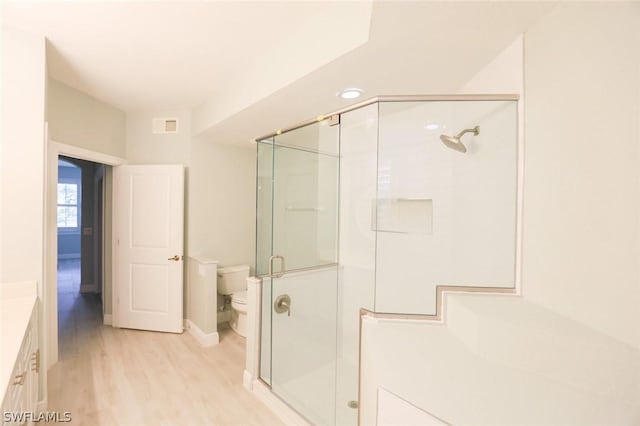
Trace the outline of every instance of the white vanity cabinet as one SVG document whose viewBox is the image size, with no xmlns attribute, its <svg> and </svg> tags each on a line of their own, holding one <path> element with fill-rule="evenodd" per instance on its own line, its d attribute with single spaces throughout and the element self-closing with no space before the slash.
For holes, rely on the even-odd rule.
<svg viewBox="0 0 640 426">
<path fill-rule="evenodd" d="M 4 387 L 4 395 L 1 411 L 3 425 L 31 425 L 37 414 L 38 394 L 40 363 L 40 355 L 38 337 L 38 302 L 36 298 L 26 297 L 13 297 L 8 299 L 2 298 L 1 302 L 2 314 L 2 382 Z"/>
</svg>

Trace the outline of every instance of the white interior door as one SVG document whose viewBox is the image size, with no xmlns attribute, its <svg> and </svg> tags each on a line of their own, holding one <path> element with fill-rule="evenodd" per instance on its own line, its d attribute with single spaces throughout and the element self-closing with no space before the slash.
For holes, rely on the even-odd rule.
<svg viewBox="0 0 640 426">
<path fill-rule="evenodd" d="M 114 169 L 114 279 L 113 283 L 114 299 L 114 326 L 128 328 L 181 333 L 183 329 L 183 274 L 184 170 L 182 165 L 137 165 L 133 166 L 119 166 Z"/>
</svg>

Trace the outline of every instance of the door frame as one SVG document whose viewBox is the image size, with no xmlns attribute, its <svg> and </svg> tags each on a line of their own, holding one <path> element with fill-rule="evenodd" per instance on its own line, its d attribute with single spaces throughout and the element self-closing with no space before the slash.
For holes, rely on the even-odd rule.
<svg viewBox="0 0 640 426">
<path fill-rule="evenodd" d="M 46 149 L 45 174 L 45 216 L 44 220 L 45 236 L 45 260 L 44 293 L 42 303 L 42 315 L 45 328 L 43 335 L 44 341 L 41 346 L 43 350 L 43 363 L 48 371 L 58 360 L 58 341 L 57 258 L 58 247 L 57 240 L 57 197 L 58 159 L 60 155 L 103 164 L 109 166 L 115 166 L 127 163 L 125 159 L 89 150 L 79 147 L 60 143 L 48 138 Z M 44 389 L 46 394 L 47 385 L 45 373 Z M 112 206 L 102 205 L 105 210 Z"/>
</svg>

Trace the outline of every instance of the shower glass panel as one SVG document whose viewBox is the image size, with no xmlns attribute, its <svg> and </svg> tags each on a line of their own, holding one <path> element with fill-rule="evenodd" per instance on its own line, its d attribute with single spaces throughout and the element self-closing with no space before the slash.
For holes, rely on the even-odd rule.
<svg viewBox="0 0 640 426">
<path fill-rule="evenodd" d="M 375 248 L 376 234 L 373 228 L 372 205 L 376 197 L 378 104 L 373 104 L 349 112 L 343 113 L 340 120 L 340 162 L 339 255 L 338 310 L 338 329 L 336 392 L 336 425 L 357 425 L 357 411 L 353 403 L 358 401 L 358 356 L 360 308 L 374 310 L 375 262 Z"/>
<path fill-rule="evenodd" d="M 260 276 L 268 273 L 270 255 L 272 255 L 272 214 L 273 190 L 272 186 L 273 180 L 273 138 L 269 138 L 261 141 L 257 145 L 257 185 L 256 198 L 257 212 L 256 235 L 256 275 Z"/>
<path fill-rule="evenodd" d="M 272 254 L 273 206 L 273 138 L 268 138 L 257 142 L 256 217 L 256 263 L 255 270 L 257 276 L 264 276 L 268 274 L 270 258 Z M 260 361 L 260 377 L 266 384 L 271 384 L 271 281 L 266 276 L 263 280 L 261 300 Z"/>
<path fill-rule="evenodd" d="M 272 276 L 263 278 L 261 344 L 261 378 L 272 386 L 272 391 L 312 422 L 316 424 L 334 424 L 335 411 L 337 292 L 338 182 L 339 163 L 338 150 L 339 126 L 330 126 L 325 120 L 257 143 L 258 144 L 258 165 L 258 228 L 257 252 L 258 271 Z"/>
<path fill-rule="evenodd" d="M 376 272 L 375 311 L 380 312 L 416 314 L 436 314 L 436 286 L 515 287 L 515 254 L 517 198 L 517 101 L 432 101 L 427 102 L 380 102 L 379 107 Z M 453 136 L 479 125 L 478 136 L 470 131 L 459 137 L 459 144 L 451 144 Z M 463 144 L 466 152 L 459 151 Z"/>
<path fill-rule="evenodd" d="M 272 314 L 272 344 L 271 381 L 272 391 L 300 413 L 314 425 L 333 425 L 335 416 L 335 387 L 336 327 L 337 267 L 333 265 L 320 268 L 288 273 L 279 278 L 272 278 L 272 306 L 277 303 L 279 297 L 288 296 L 290 300 L 290 311 Z"/>
<path fill-rule="evenodd" d="M 338 152 L 339 126 L 329 126 L 326 120 L 279 135 L 274 138 L 273 235 L 273 254 L 284 257 L 284 266 L 278 262 L 274 262 L 274 271 L 277 267 L 289 271 L 322 266 L 337 263 L 338 171 L 339 161 Z"/>
</svg>

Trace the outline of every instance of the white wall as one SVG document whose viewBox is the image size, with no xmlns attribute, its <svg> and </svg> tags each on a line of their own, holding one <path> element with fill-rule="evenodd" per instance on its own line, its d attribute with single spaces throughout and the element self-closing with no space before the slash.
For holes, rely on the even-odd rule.
<svg viewBox="0 0 640 426">
<path fill-rule="evenodd" d="M 185 258 L 186 280 L 187 285 L 185 295 L 186 302 L 185 317 L 203 333 L 207 336 L 207 340 L 199 343 L 208 345 L 218 343 L 218 330 L 217 326 L 218 322 L 217 287 L 217 264 L 214 259 L 209 259 L 196 256 L 192 257 Z"/>
<path fill-rule="evenodd" d="M 375 424 L 379 390 L 385 389 L 451 425 L 637 425 L 640 418 L 640 387 L 640 352 L 608 336 L 519 297 L 470 294 L 452 294 L 447 297 L 446 326 L 438 325 L 426 326 L 418 321 L 397 322 L 364 318 L 362 326 L 363 343 L 361 367 L 363 374 L 361 400 L 363 425 Z M 385 413 L 398 419 L 400 412 Z"/>
<path fill-rule="evenodd" d="M 255 253 L 255 202 L 256 146 L 248 144 L 244 147 L 232 146 L 194 138 L 191 149 L 191 160 L 189 165 L 187 181 L 187 249 L 190 255 L 205 255 L 219 260 L 221 266 L 239 264 L 253 264 Z"/>
<path fill-rule="evenodd" d="M 525 218 L 524 225 L 523 296 L 622 341 L 640 348 L 640 236 L 638 227 L 640 214 L 640 48 L 640 3 L 591 3 L 561 4 L 526 34 L 525 56 L 526 100 Z"/>
<path fill-rule="evenodd" d="M 188 165 L 190 156 L 191 126 L 190 112 L 186 110 L 162 110 L 158 111 L 138 111 L 128 112 L 126 116 L 126 158 L 130 164 L 177 164 Z M 178 118 L 178 133 L 152 134 L 152 118 Z"/>
<path fill-rule="evenodd" d="M 44 200 L 46 85 L 46 51 L 45 38 L 3 28 L 2 35 L 2 135 L 0 151 L 0 283 L 37 280 L 40 300 L 44 297 Z M 39 399 L 46 395 L 46 377 L 41 373 Z M 44 342 L 45 329 L 43 319 L 39 326 L 39 341 Z M 46 357 L 46 349 L 41 342 L 41 347 Z M 41 308 L 39 318 L 45 317 Z"/>
<path fill-rule="evenodd" d="M 2 215 L 1 232 L 2 256 L 0 270 L 0 282 L 37 280 L 42 286 L 43 278 L 43 214 L 44 192 L 44 139 L 46 66 L 45 59 L 45 38 L 3 28 L 2 39 L 2 147 L 1 170 L 2 191 L 1 208 Z"/>
<path fill-rule="evenodd" d="M 109 105 L 53 79 L 51 77 L 48 81 L 47 118 L 49 125 L 49 139 L 57 142 L 81 147 L 92 151 L 125 158 L 125 113 Z"/>
<path fill-rule="evenodd" d="M 187 171 L 186 250 L 190 256 L 202 256 L 218 260 L 220 267 L 241 264 L 254 265 L 255 252 L 256 192 L 256 146 L 248 144 L 244 147 L 232 146 L 201 139 L 193 138 L 191 148 L 191 160 Z M 190 300 L 206 300 L 206 293 L 199 293 L 197 288 L 187 281 L 186 290 Z M 218 295 L 216 305 L 218 309 L 222 308 L 225 299 Z M 218 321 L 225 321 L 225 317 L 221 316 Z M 190 312 L 190 307 L 186 306 L 186 312 Z"/>
</svg>

